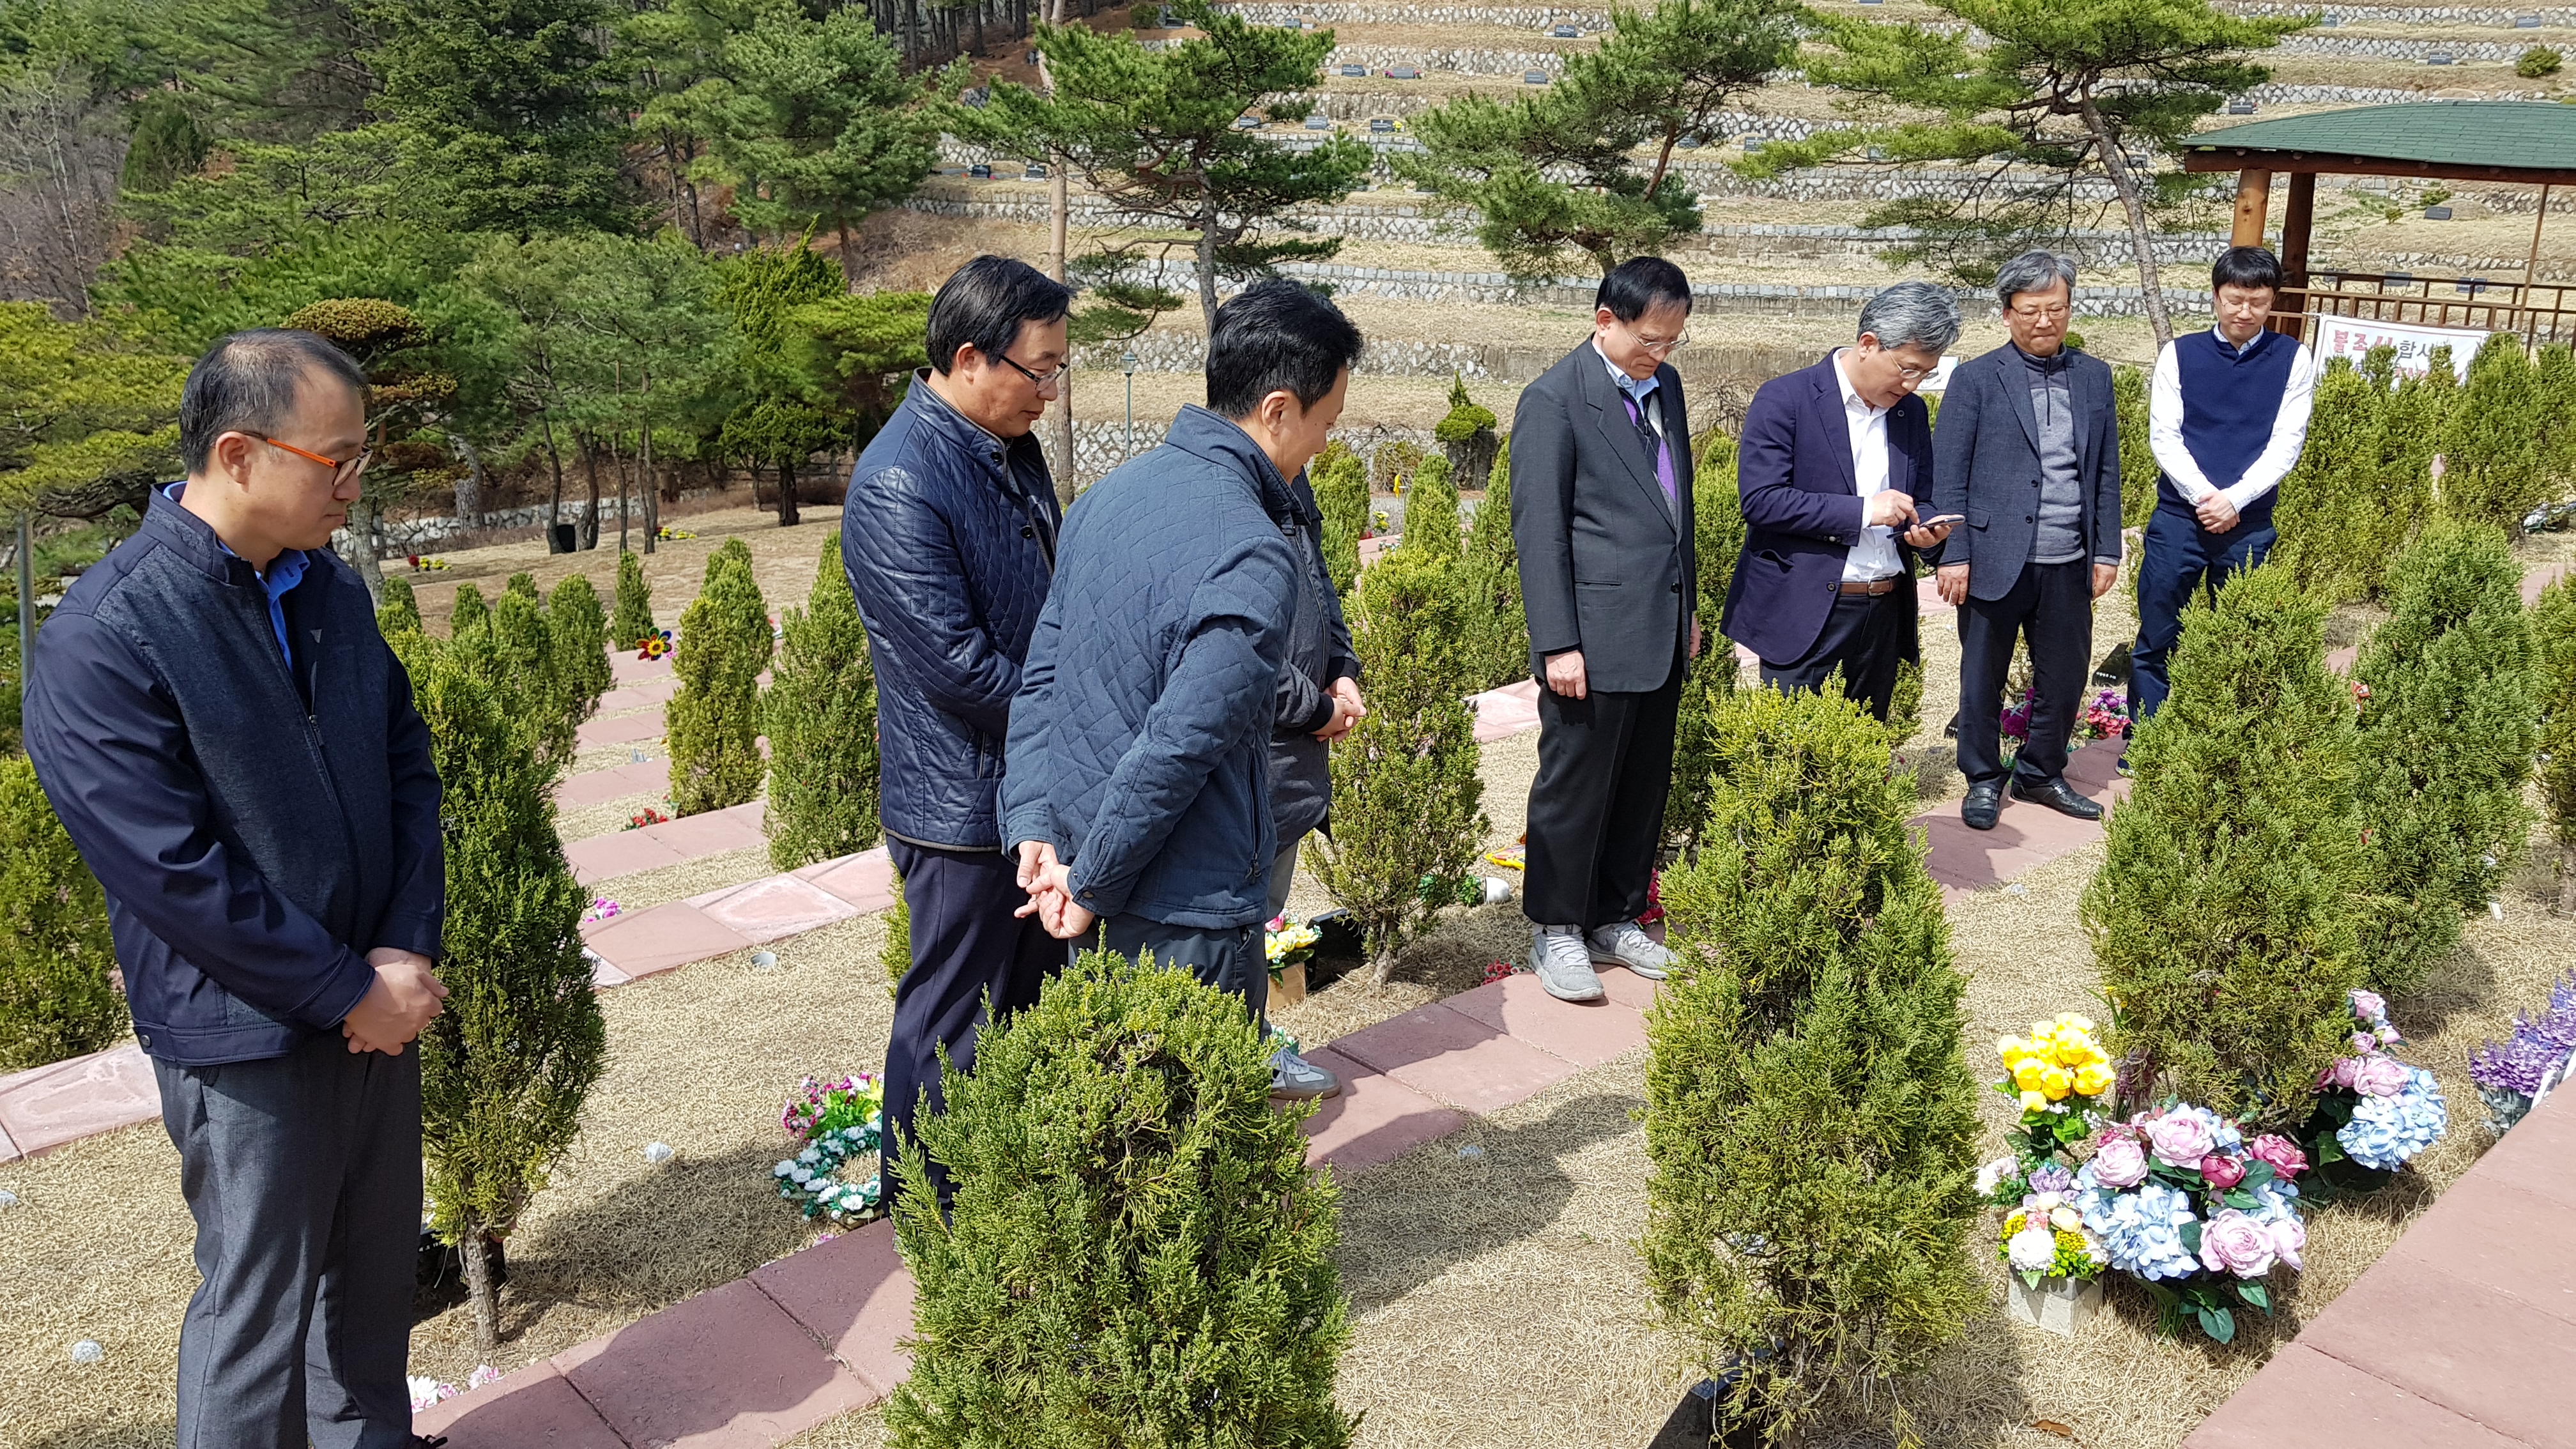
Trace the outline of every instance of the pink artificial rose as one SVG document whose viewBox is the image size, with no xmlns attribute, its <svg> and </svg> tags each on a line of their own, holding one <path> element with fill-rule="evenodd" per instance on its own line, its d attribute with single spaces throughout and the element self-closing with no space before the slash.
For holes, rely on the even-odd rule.
<svg viewBox="0 0 2576 1449">
<path fill-rule="evenodd" d="M 2349 1090 L 2353 1089 L 2358 1071 L 2364 1059 L 2355 1057 L 2344 1057 L 2338 1059 L 2328 1071 L 2320 1090 L 2329 1085 L 2333 1087 Z"/>
<path fill-rule="evenodd" d="M 2410 1083 L 2410 1073 L 2403 1063 L 2385 1055 L 2374 1055 L 2360 1063 L 2354 1072 L 2353 1088 L 2367 1096 L 2390 1097 L 2402 1093 Z"/>
<path fill-rule="evenodd" d="M 2365 1056 L 2377 1053 L 2379 1043 L 2376 1034 L 2369 1032 L 2357 1032 L 2348 1041 L 2353 1054 Z"/>
<path fill-rule="evenodd" d="M 2290 1178 L 2308 1169 L 2309 1164 L 2302 1150 L 2291 1140 L 2276 1134 L 2263 1134 L 2252 1139 L 2247 1145 L 2247 1153 L 2254 1158 L 2270 1164 L 2280 1177 Z"/>
<path fill-rule="evenodd" d="M 2105 1186 L 2117 1189 L 2132 1188 L 2146 1179 L 2148 1168 L 2145 1151 L 2136 1139 L 2123 1135 L 2109 1138 L 2101 1144 L 2091 1162 L 2095 1180 Z"/>
<path fill-rule="evenodd" d="M 2270 1237 L 2275 1256 L 2294 1271 L 2303 1271 L 2302 1251 L 2307 1237 L 2304 1224 L 2294 1216 L 2284 1215 L 2266 1224 L 2265 1228 Z"/>
<path fill-rule="evenodd" d="M 2213 1272 L 2224 1271 L 2244 1280 L 2260 1277 L 2269 1271 L 2278 1254 L 2273 1234 L 2249 1215 L 2233 1208 L 2220 1211 L 2203 1227 L 2200 1256 L 2204 1267 Z"/>
<path fill-rule="evenodd" d="M 2213 1154 L 2203 1158 L 2198 1165 L 2199 1172 L 2212 1188 L 2223 1191 L 2236 1187 L 2244 1178 L 2246 1170 L 2242 1160 L 2234 1157 Z"/>
<path fill-rule="evenodd" d="M 2394 1045 L 2402 1040 L 2401 1034 L 2392 1026 L 2383 1024 L 2375 1029 L 2375 1039 L 2383 1046 Z"/>
<path fill-rule="evenodd" d="M 2198 1117 L 2176 1110 L 2146 1124 L 2147 1138 L 2156 1158 L 2168 1165 L 2180 1168 L 2196 1168 L 2215 1146 L 2210 1127 Z"/>
<path fill-rule="evenodd" d="M 2379 994 L 2364 990 L 2354 990 L 2350 996 L 2351 1006 L 2358 1016 L 2374 1023 L 2384 1017 L 2386 1009 L 2384 1000 Z"/>
</svg>

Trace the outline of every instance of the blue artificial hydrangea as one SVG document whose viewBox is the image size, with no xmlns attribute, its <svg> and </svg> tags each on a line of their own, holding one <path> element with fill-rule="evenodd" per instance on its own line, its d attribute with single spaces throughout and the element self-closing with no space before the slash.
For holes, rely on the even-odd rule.
<svg viewBox="0 0 2576 1449">
<path fill-rule="evenodd" d="M 2394 1171 L 2443 1136 L 2447 1128 L 2447 1108 L 2434 1077 L 2422 1068 L 2408 1067 L 2408 1087 L 2392 1097 L 2361 1095 L 2354 1108 L 2352 1120 L 2336 1132 L 2337 1141 L 2352 1160 L 2374 1170 Z"/>
<path fill-rule="evenodd" d="M 2296 1182 L 2276 1177 L 2271 1181 L 2244 1189 L 2256 1202 L 2256 1207 L 2247 1214 L 2261 1224 L 2285 1219 L 2297 1220 L 2298 1214 L 2294 1200 L 2300 1195 Z"/>
<path fill-rule="evenodd" d="M 2167 1115 L 2178 1114 L 2198 1119 L 2209 1131 L 2213 1142 L 2213 1152 L 2220 1154 L 2234 1153 L 2242 1147 L 2243 1135 L 2237 1124 L 2204 1107 L 2188 1105 L 2180 1105 Z"/>
<path fill-rule="evenodd" d="M 2190 1276 L 2202 1268 L 2197 1256 L 2184 1248 L 2179 1231 L 2196 1220 L 2187 1194 L 2151 1181 L 2129 1191 L 2118 1191 L 2096 1183 L 2089 1163 L 2077 1174 L 2077 1205 L 2086 1227 L 2101 1241 L 2112 1268 L 2149 1281 Z"/>
</svg>

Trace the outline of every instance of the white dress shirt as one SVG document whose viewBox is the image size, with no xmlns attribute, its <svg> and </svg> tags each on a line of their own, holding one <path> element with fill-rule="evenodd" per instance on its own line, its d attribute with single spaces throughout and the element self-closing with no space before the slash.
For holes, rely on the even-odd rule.
<svg viewBox="0 0 2576 1449">
<path fill-rule="evenodd" d="M 2182 431 L 2184 409 L 2174 342 L 2162 347 L 2152 373 L 2150 405 L 2150 440 L 2153 457 L 2188 502 L 2196 506 L 2214 493 L 2222 493 L 2240 512 L 2276 486 L 2296 464 L 2303 448 L 2313 402 L 2312 359 L 2304 343 L 2297 345 L 2268 444 L 2242 477 L 2220 485 L 2206 476 L 2184 442 Z"/>
<path fill-rule="evenodd" d="M 1832 357 L 1842 396 L 1857 495 L 1865 501 L 1888 487 L 1890 472 L 1886 422 L 1889 410 L 1872 406 L 1859 397 L 1845 371 L 1845 350 L 1838 349 Z M 1864 526 L 1849 551 L 1842 574 L 1843 581 L 1866 583 L 1892 577 L 1904 570 L 1891 526 Z"/>
</svg>

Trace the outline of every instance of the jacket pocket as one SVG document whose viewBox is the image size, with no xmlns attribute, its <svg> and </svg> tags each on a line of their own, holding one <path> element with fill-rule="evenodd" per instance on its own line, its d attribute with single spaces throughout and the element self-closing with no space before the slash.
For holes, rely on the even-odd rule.
<svg viewBox="0 0 2576 1449">
<path fill-rule="evenodd" d="M 1624 586 L 1621 581 L 1611 580 L 1599 581 L 1578 579 L 1575 586 L 1580 589 L 1616 589 Z"/>
<path fill-rule="evenodd" d="M 1971 509 L 1967 513 L 1967 525 L 1973 529 L 1988 529 L 1990 519 L 1987 510 Z"/>
</svg>

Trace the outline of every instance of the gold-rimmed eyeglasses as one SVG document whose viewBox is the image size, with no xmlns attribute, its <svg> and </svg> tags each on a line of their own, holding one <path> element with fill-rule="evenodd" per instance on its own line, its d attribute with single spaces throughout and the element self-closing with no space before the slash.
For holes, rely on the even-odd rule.
<svg viewBox="0 0 2576 1449">
<path fill-rule="evenodd" d="M 1621 321 L 1620 325 L 1640 348 L 1651 356 L 1665 357 L 1687 346 L 1690 339 L 1686 330 L 1668 339 L 1651 339 L 1639 332 L 1630 324 Z"/>
</svg>

